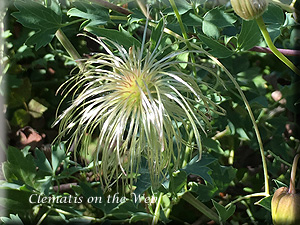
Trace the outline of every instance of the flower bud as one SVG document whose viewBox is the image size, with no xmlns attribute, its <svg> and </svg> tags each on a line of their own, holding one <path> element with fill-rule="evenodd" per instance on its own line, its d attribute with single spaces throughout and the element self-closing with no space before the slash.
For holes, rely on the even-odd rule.
<svg viewBox="0 0 300 225">
<path fill-rule="evenodd" d="M 231 0 L 231 4 L 236 14 L 238 15 L 245 20 L 251 20 L 256 18 L 262 15 L 263 13 L 267 8 L 268 4 L 268 0 Z"/>
<path fill-rule="evenodd" d="M 300 193 L 289 193 L 289 189 L 286 187 L 280 187 L 282 188 L 277 189 L 272 199 L 271 205 L 271 209 L 272 217 L 274 225 L 299 225 L 300 223 Z"/>
</svg>

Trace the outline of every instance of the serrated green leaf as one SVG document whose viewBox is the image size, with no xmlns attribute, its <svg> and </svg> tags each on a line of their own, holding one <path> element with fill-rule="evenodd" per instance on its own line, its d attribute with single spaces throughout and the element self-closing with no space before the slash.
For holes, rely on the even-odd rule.
<svg viewBox="0 0 300 225">
<path fill-rule="evenodd" d="M 207 185 L 199 184 L 197 184 L 193 182 L 193 183 L 190 184 L 191 191 L 197 194 L 200 201 L 206 202 L 211 200 L 214 196 L 218 194 L 218 187 L 214 185 L 208 183 Z"/>
<path fill-rule="evenodd" d="M 76 1 L 76 2 L 71 3 L 77 8 L 71 8 L 67 13 L 67 15 L 77 17 L 83 18 L 88 20 L 81 25 L 81 29 L 82 28 L 86 26 L 92 26 L 103 25 L 107 24 L 108 21 L 110 21 L 109 13 L 108 9 L 102 7 L 96 4 L 85 2 Z"/>
<path fill-rule="evenodd" d="M 241 32 L 238 36 L 238 44 L 237 49 L 240 50 L 244 51 L 248 50 L 256 45 L 258 45 L 260 42 L 262 38 L 261 33 L 257 24 L 255 20 L 247 21 L 243 20 Z"/>
<path fill-rule="evenodd" d="M 205 180 L 210 183 L 212 183 L 212 179 L 211 176 L 207 173 L 212 170 L 206 166 L 212 163 L 218 159 L 205 155 L 203 155 L 202 159 L 198 161 L 196 157 L 191 160 L 185 168 L 181 169 L 181 170 L 186 172 L 187 175 L 193 174 L 199 176 Z"/>
<path fill-rule="evenodd" d="M 232 216 L 235 211 L 236 207 L 234 204 L 231 204 L 229 208 L 227 209 L 223 206 L 212 199 L 213 204 L 217 211 L 220 219 L 220 221 L 225 222 L 228 218 Z"/>
<path fill-rule="evenodd" d="M 5 162 L 4 167 L 4 172 L 6 180 L 13 183 L 16 179 L 32 187 L 36 186 L 35 185 L 34 179 L 36 175 L 36 170 L 34 162 L 32 155 L 28 155 L 25 157 L 24 155 L 19 149 L 9 146 L 7 150 L 7 162 Z"/>
<path fill-rule="evenodd" d="M 198 36 L 202 42 L 210 48 L 213 50 L 209 51 L 213 56 L 221 58 L 226 58 L 232 55 L 233 53 L 232 51 L 223 45 L 216 41 L 208 37 L 199 34 Z"/>
<path fill-rule="evenodd" d="M 140 42 L 132 36 L 120 26 L 120 31 L 109 29 L 101 28 L 93 26 L 94 27 L 90 26 L 91 27 L 86 27 L 85 30 L 99 37 L 105 37 L 111 40 L 128 49 L 133 46 L 141 47 L 140 46 Z"/>
<path fill-rule="evenodd" d="M 51 5 L 45 6 L 37 2 L 30 0 L 25 1 L 19 0 L 15 2 L 15 6 L 19 11 L 11 14 L 17 19 L 17 21 L 25 27 L 32 29 L 36 31 L 26 42 L 29 45 L 35 45 L 35 49 L 37 50 L 42 47 L 47 45 L 51 41 L 55 35 L 56 31 L 62 26 L 61 24 L 62 16 L 61 12 L 56 1 L 51 1 Z"/>
</svg>

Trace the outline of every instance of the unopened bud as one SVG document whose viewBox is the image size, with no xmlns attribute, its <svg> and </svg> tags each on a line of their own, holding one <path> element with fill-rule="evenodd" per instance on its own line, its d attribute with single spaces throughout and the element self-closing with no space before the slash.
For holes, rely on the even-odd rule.
<svg viewBox="0 0 300 225">
<path fill-rule="evenodd" d="M 231 4 L 236 14 L 238 15 L 245 20 L 251 20 L 256 18 L 262 15 L 267 8 L 268 4 L 268 1 L 266 0 L 231 0 Z"/>
</svg>

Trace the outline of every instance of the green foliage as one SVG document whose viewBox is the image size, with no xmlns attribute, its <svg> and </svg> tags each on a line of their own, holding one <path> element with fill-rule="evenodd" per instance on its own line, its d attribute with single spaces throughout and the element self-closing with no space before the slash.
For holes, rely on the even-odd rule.
<svg viewBox="0 0 300 225">
<path fill-rule="evenodd" d="M 103 8 L 96 4 L 91 4 L 84 2 L 77 1 L 72 3 L 75 7 L 70 9 L 67 13 L 70 17 L 79 17 L 87 20 L 81 24 L 81 28 L 85 27 L 86 26 L 90 26 L 105 25 L 110 19 L 108 9 Z"/>
<path fill-rule="evenodd" d="M 36 31 L 26 42 L 29 45 L 36 45 L 35 49 L 37 50 L 42 47 L 46 46 L 52 40 L 55 35 L 56 31 L 61 27 L 62 18 L 62 14 L 59 6 L 56 0 L 49 1 L 47 7 L 37 2 L 30 0 L 26 1 L 19 0 L 15 2 L 15 7 L 20 11 L 12 14 L 23 26 L 30 28 Z"/>
<path fill-rule="evenodd" d="M 56 94 L 57 88 L 71 76 L 76 64 L 55 36 L 58 29 L 62 29 L 82 58 L 90 58 L 96 53 L 107 50 L 85 37 L 93 35 L 104 41 L 110 51 L 117 56 L 123 54 L 109 42 L 114 41 L 129 52 L 134 45 L 137 50 L 142 47 L 147 8 L 143 11 L 135 1 L 128 1 L 124 4 L 117 1 L 108 1 L 113 5 L 102 5 L 95 1 L 43 0 L 16 0 L 8 8 L 6 15 L 7 24 L 4 28 L 4 43 L 0 43 L 1 49 L 5 48 L 7 56 L 0 56 L 1 61 L 4 65 L 6 92 L 5 112 L 9 135 L 5 161 L 2 165 L 3 178 L 0 182 L 0 205 L 8 211 L 0 219 L 0 224 L 108 224 L 117 223 L 148 224 L 157 221 L 162 224 L 206 223 L 213 218 L 220 224 L 271 224 L 270 204 L 274 189 L 289 183 L 289 170 L 294 155 L 299 147 L 299 78 L 271 54 L 259 53 L 253 48 L 266 46 L 256 21 L 244 21 L 233 13 L 228 1 L 198 1 L 176 0 L 177 14 L 171 6 L 170 1 L 150 1 L 148 28 L 145 34 L 146 46 L 151 52 L 159 50 L 155 63 L 176 51 L 192 51 L 175 57 L 179 64 L 178 73 L 195 76 L 203 95 L 210 101 L 215 102 L 227 112 L 224 117 L 214 111 L 209 112 L 200 108 L 198 102 L 193 102 L 200 114 L 205 115 L 210 125 L 201 132 L 201 142 L 204 153 L 199 161 L 195 136 L 189 126 L 183 126 L 182 120 L 172 124 L 182 135 L 182 139 L 187 140 L 186 146 L 174 145 L 174 158 L 179 158 L 177 170 L 172 163 L 161 177 L 162 182 L 156 190 L 152 185 L 147 159 L 142 157 L 138 174 L 127 174 L 128 178 L 133 180 L 133 188 L 120 181 L 112 180 L 108 188 L 101 185 L 102 174 L 96 170 L 96 163 L 90 162 L 97 145 L 97 132 L 93 135 L 87 134 L 91 141 L 85 153 L 75 155 L 65 142 L 56 142 L 58 127 L 52 127 L 56 112 L 62 97 Z M 298 48 L 298 39 L 297 11 L 293 14 L 274 4 L 269 4 L 268 10 L 262 15 L 275 46 L 285 49 Z M 236 85 L 226 75 L 226 69 L 234 77 L 249 102 L 265 148 L 271 196 L 260 194 L 264 187 L 261 157 L 252 123 Z M 16 135 L 27 125 L 37 130 L 45 145 L 40 144 L 38 137 L 33 138 L 32 134 Z M 186 98 L 192 97 L 182 88 L 179 93 Z M 66 97 L 67 104 L 62 104 L 60 112 L 65 110 L 71 99 Z M 194 200 L 189 202 L 183 200 L 188 193 Z M 182 21 L 182 26 L 178 26 L 178 14 Z M 125 126 L 124 139 L 130 129 Z M 207 57 L 205 51 L 209 52 L 214 58 Z M 217 65 L 217 57 L 224 67 Z M 183 39 L 185 29 L 188 40 Z M 198 65 L 190 71 L 191 64 Z M 244 198 L 252 194 L 257 197 Z M 107 82 L 100 80 L 97 85 Z M 115 67 L 111 72 L 117 72 Z M 299 4 L 296 0 L 295 7 Z"/>
</svg>

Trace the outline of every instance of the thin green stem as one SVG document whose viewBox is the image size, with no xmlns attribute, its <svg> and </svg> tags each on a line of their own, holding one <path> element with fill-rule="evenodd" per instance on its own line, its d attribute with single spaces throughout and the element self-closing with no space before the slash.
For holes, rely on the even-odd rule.
<svg viewBox="0 0 300 225">
<path fill-rule="evenodd" d="M 194 136 L 194 130 L 192 129 L 189 134 L 188 143 L 188 144 L 185 149 L 184 155 L 184 159 L 182 164 L 182 168 L 184 168 L 188 163 L 190 158 L 192 147 L 191 148 L 193 138 Z"/>
<path fill-rule="evenodd" d="M 297 166 L 300 155 L 300 154 L 297 154 L 294 158 L 292 168 L 291 174 L 290 181 L 289 191 L 287 191 L 291 194 L 296 194 L 295 182 L 296 174 Z"/>
<path fill-rule="evenodd" d="M 270 150 L 266 151 L 275 158 L 273 159 L 275 159 L 281 162 L 290 167 L 293 166 L 291 164 L 284 160 L 279 156 L 275 154 Z"/>
<path fill-rule="evenodd" d="M 113 20 L 122 20 L 127 21 L 128 19 L 129 18 L 125 16 L 111 15 L 110 14 L 110 19 Z"/>
<path fill-rule="evenodd" d="M 158 200 L 156 204 L 156 206 L 153 219 L 152 221 L 152 225 L 153 225 L 157 224 L 159 219 L 160 213 L 160 207 L 162 199 L 163 194 L 164 193 L 160 192 Z"/>
<path fill-rule="evenodd" d="M 279 0 L 271 0 L 271 2 L 277 5 L 286 11 L 291 13 L 294 12 L 294 7 L 291 5 L 285 4 L 283 3 Z"/>
<path fill-rule="evenodd" d="M 180 15 L 174 0 L 169 0 L 170 3 L 172 7 L 179 24 L 184 40 L 189 50 L 193 50 L 192 49 L 191 45 L 188 39 L 188 35 L 187 34 L 183 23 Z M 190 53 L 190 55 L 192 63 L 195 63 L 195 58 L 193 54 L 194 53 Z M 196 70 L 194 66 L 193 68 L 193 72 L 195 77 L 196 77 Z"/>
<path fill-rule="evenodd" d="M 201 202 L 194 197 L 190 192 L 187 192 L 181 197 L 190 204 L 192 205 L 202 213 L 210 219 L 216 222 L 217 223 L 219 223 L 219 216 L 213 211 Z"/>
<path fill-rule="evenodd" d="M 57 38 L 65 49 L 72 58 L 74 60 L 75 60 L 77 64 L 81 71 L 82 69 L 83 71 L 83 67 L 84 67 L 81 61 L 80 62 L 81 57 L 77 51 L 67 37 L 61 29 L 58 29 L 56 33 L 56 36 Z"/>
<path fill-rule="evenodd" d="M 44 213 L 37 223 L 37 225 L 39 225 L 43 222 L 47 215 L 51 212 L 51 208 L 50 207 L 47 211 L 47 212 Z"/>
<path fill-rule="evenodd" d="M 268 32 L 265 24 L 263 20 L 262 16 L 261 16 L 257 18 L 256 21 L 267 44 L 271 51 L 285 64 L 298 75 L 300 75 L 300 70 L 287 58 L 276 48 L 272 41 L 270 36 Z"/>
<path fill-rule="evenodd" d="M 208 53 L 206 53 L 214 62 L 222 68 L 234 85 L 242 98 L 247 110 L 253 125 L 257 139 L 259 145 L 260 151 L 263 167 L 264 176 L 265 186 L 265 192 L 268 197 L 269 194 L 269 185 L 268 176 L 267 165 L 264 153 L 264 149 L 258 126 L 249 103 L 245 95 L 241 89 L 239 85 L 235 79 L 231 74 L 216 58 L 212 56 Z"/>
<path fill-rule="evenodd" d="M 72 21 L 68 23 L 63 24 L 60 26 L 64 27 L 68 26 L 81 22 L 85 21 L 87 19 L 79 19 Z"/>
<path fill-rule="evenodd" d="M 257 193 L 251 194 L 244 196 L 241 197 L 231 202 L 224 207 L 226 208 L 230 207 L 230 205 L 234 204 L 243 200 L 248 199 L 254 197 L 268 197 L 265 192 L 260 192 L 262 193 Z"/>
</svg>

